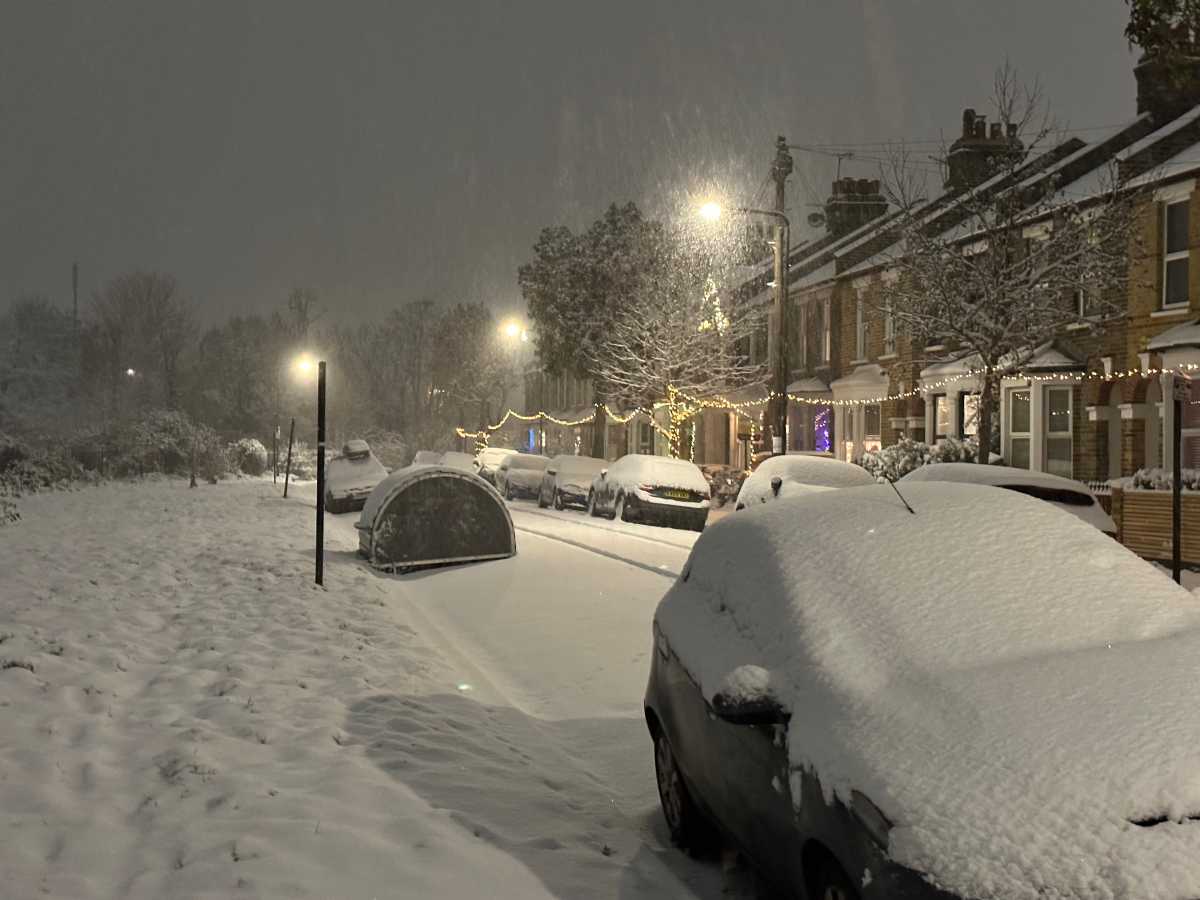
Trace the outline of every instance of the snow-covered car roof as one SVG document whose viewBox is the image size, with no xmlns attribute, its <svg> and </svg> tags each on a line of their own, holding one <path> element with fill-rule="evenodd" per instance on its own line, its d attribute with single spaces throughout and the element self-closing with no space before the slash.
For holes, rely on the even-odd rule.
<svg viewBox="0 0 1200 900">
<path fill-rule="evenodd" d="M 517 452 L 517 451 L 506 448 L 497 448 L 489 447 L 480 451 L 476 458 L 484 465 L 497 465 L 507 456 Z"/>
<path fill-rule="evenodd" d="M 370 448 L 367 442 L 362 439 L 353 439 L 346 442 L 342 449 L 343 456 L 351 456 L 370 452 Z"/>
<path fill-rule="evenodd" d="M 587 456 L 580 456 L 564 454 L 551 458 L 548 468 L 554 469 L 558 475 L 583 475 L 594 477 L 602 469 L 609 465 L 608 460 Z"/>
<path fill-rule="evenodd" d="M 621 483 L 630 484 L 644 483 L 701 492 L 707 495 L 710 485 L 698 467 L 690 461 L 661 456 L 638 454 L 630 454 L 620 458 L 609 468 L 608 477 L 618 479 Z"/>
<path fill-rule="evenodd" d="M 770 501 L 776 497 L 771 481 L 777 477 L 781 480 L 778 498 L 807 493 L 874 484 L 875 480 L 862 466 L 822 456 L 795 454 L 773 456 L 763 461 L 743 483 L 737 499 L 738 508 L 749 507 Z"/>
<path fill-rule="evenodd" d="M 414 465 L 435 465 L 440 463 L 442 459 L 442 453 L 434 451 L 422 450 L 418 450 L 415 454 L 412 463 Z"/>
<path fill-rule="evenodd" d="M 746 664 L 766 668 L 774 695 L 792 712 L 787 740 L 791 767 L 812 767 L 826 792 L 851 805 L 851 790 L 864 793 L 891 821 L 888 854 L 959 896 L 990 900 L 1025 898 L 1200 898 L 1200 821 L 1183 821 L 1200 813 L 1200 710 L 1194 700 L 1200 653 L 1200 602 L 1142 559 L 1059 508 L 1018 493 L 969 484 L 909 483 L 903 492 L 916 514 L 910 513 L 889 485 L 847 489 L 768 504 L 753 515 L 732 515 L 705 530 L 655 616 L 660 628 L 709 701 L 733 671 Z"/>
<path fill-rule="evenodd" d="M 455 451 L 448 451 L 442 454 L 441 461 L 442 465 L 473 473 L 477 472 L 478 468 L 475 457 L 466 453 Z"/>
<path fill-rule="evenodd" d="M 365 456 L 338 456 L 331 459 L 326 466 L 326 481 L 328 490 L 334 495 L 350 491 L 359 491 L 371 488 L 387 476 L 387 470 L 369 450 Z"/>
<path fill-rule="evenodd" d="M 900 483 L 926 482 L 930 481 L 980 484 L 1019 490 L 1045 501 L 1056 504 L 1102 531 L 1112 534 L 1116 532 L 1116 524 L 1099 504 L 1086 485 L 1060 476 L 1013 467 L 967 463 L 941 463 L 921 466 L 899 479 Z"/>
<path fill-rule="evenodd" d="M 522 470 L 541 471 L 545 469 L 549 461 L 547 457 L 537 454 L 515 453 L 506 458 L 507 464 L 509 470 Z"/>
</svg>

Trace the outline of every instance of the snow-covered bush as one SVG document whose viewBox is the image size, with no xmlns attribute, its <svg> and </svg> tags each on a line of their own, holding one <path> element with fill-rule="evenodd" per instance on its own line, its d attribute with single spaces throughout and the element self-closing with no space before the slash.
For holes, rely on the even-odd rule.
<svg viewBox="0 0 1200 900">
<path fill-rule="evenodd" d="M 859 463 L 878 481 L 894 481 L 923 465 L 952 462 L 972 462 L 977 458 L 978 446 L 974 440 L 945 439 L 942 443 L 932 446 L 924 442 L 903 436 L 897 443 L 878 450 L 865 453 Z"/>
<path fill-rule="evenodd" d="M 1173 473 L 1169 470 L 1157 467 L 1137 469 L 1132 478 L 1132 485 L 1135 489 L 1154 490 L 1173 490 Z M 1200 469 L 1192 468 L 1182 468 L 1181 473 L 1181 490 L 1186 491 L 1200 491 Z"/>
<path fill-rule="evenodd" d="M 20 514 L 16 507 L 15 503 L 8 497 L 0 493 L 0 527 L 20 520 Z"/>
<path fill-rule="evenodd" d="M 305 443 L 297 441 L 292 448 L 291 467 L 291 477 L 295 480 L 311 480 L 316 478 L 316 452 Z M 286 456 L 281 456 L 281 465 L 286 462 Z"/>
<path fill-rule="evenodd" d="M 257 476 L 264 474 L 268 464 L 268 451 L 260 441 L 254 438 L 243 438 L 229 445 L 228 450 L 229 458 L 233 468 L 246 475 Z"/>
</svg>

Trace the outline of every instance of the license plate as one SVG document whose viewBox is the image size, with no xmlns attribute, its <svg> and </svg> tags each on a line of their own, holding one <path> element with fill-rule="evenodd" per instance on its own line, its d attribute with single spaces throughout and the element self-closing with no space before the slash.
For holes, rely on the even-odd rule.
<svg viewBox="0 0 1200 900">
<path fill-rule="evenodd" d="M 666 496 L 671 499 L 685 501 L 689 499 L 689 494 L 687 491 L 677 490 L 666 490 Z"/>
</svg>

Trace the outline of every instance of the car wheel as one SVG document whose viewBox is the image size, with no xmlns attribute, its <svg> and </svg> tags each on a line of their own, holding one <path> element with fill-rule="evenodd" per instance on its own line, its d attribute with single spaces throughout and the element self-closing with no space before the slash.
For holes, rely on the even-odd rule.
<svg viewBox="0 0 1200 900">
<path fill-rule="evenodd" d="M 617 499 L 613 514 L 614 519 L 626 522 L 632 521 L 629 516 L 624 495 L 620 494 Z"/>
<path fill-rule="evenodd" d="M 600 513 L 598 508 L 594 491 L 590 491 L 588 496 L 587 505 L 587 512 L 590 517 L 599 517 Z"/>
<path fill-rule="evenodd" d="M 504 495 L 505 499 L 510 501 L 514 499 L 514 494 L 512 489 L 511 484 L 505 484 Z"/>
<path fill-rule="evenodd" d="M 538 507 L 543 509 L 548 506 L 544 499 L 544 492 L 539 488 L 537 503 Z"/>
<path fill-rule="evenodd" d="M 655 737 L 655 771 L 661 805 L 673 843 L 693 855 L 708 855 L 719 847 L 720 841 L 715 829 L 695 805 L 678 768 L 670 745 L 665 735 L 659 732 Z"/>
<path fill-rule="evenodd" d="M 813 893 L 814 900 L 858 900 L 859 895 L 847 876 L 835 860 L 831 859 L 826 859 L 820 869 L 815 884 L 815 889 Z"/>
<path fill-rule="evenodd" d="M 564 509 L 561 492 L 555 489 L 553 499 L 553 508 L 560 511 Z"/>
</svg>

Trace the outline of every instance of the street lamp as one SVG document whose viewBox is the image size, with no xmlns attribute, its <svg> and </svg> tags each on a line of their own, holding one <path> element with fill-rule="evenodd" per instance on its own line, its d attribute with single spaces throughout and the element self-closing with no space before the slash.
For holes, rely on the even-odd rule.
<svg viewBox="0 0 1200 900">
<path fill-rule="evenodd" d="M 134 368 L 131 367 L 126 369 L 124 374 L 129 377 L 133 377 L 137 374 Z"/>
<path fill-rule="evenodd" d="M 777 222 L 777 234 L 774 243 L 774 281 L 771 285 L 775 292 L 774 308 L 769 323 L 768 356 L 772 379 L 771 419 L 773 423 L 772 452 L 780 455 L 786 450 L 788 368 L 786 348 L 787 324 L 787 283 L 786 270 L 790 238 L 790 222 L 782 211 L 737 206 L 731 212 L 746 216 L 766 216 Z M 723 217 L 723 210 L 720 204 L 710 200 L 699 207 L 699 216 L 714 223 Z"/>
<path fill-rule="evenodd" d="M 323 586 L 323 544 L 325 497 L 325 452 L 326 430 L 326 362 L 322 360 L 315 360 L 311 354 L 303 353 L 296 357 L 292 364 L 292 371 L 301 379 L 307 382 L 315 369 L 317 376 L 317 470 L 316 505 L 315 583 Z"/>
</svg>

